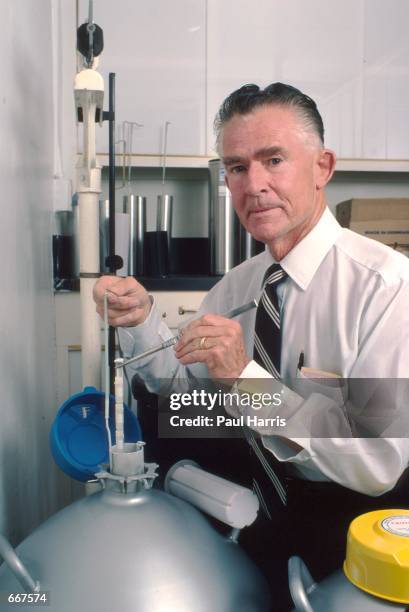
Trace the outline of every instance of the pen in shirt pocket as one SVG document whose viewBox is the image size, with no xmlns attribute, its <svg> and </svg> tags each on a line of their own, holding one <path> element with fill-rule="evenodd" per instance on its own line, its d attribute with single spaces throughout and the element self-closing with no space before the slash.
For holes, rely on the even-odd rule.
<svg viewBox="0 0 409 612">
<path fill-rule="evenodd" d="M 302 349 L 299 356 L 297 368 L 297 373 L 301 371 L 301 370 L 304 365 L 305 359 L 305 354 L 304 349 Z"/>
</svg>

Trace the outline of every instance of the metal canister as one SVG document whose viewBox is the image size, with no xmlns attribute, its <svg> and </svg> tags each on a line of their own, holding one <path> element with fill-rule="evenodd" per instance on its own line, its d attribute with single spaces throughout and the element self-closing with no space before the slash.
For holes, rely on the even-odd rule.
<svg viewBox="0 0 409 612">
<path fill-rule="evenodd" d="M 254 239 L 250 233 L 242 226 L 241 227 L 240 257 L 241 261 L 242 262 L 262 252 L 265 248 L 264 244 Z"/>
<path fill-rule="evenodd" d="M 132 276 L 142 276 L 144 273 L 144 241 L 146 229 L 146 197 L 132 194 L 124 196 L 124 209 L 130 216 L 130 240 L 129 263 L 129 274 Z"/>
<path fill-rule="evenodd" d="M 168 194 L 163 194 L 157 196 L 157 231 L 162 231 L 167 232 L 168 241 L 170 241 L 172 234 L 172 220 L 173 200 L 173 196 Z"/>
<path fill-rule="evenodd" d="M 209 233 L 211 253 L 211 269 L 213 274 L 218 275 L 223 275 L 235 266 L 239 264 L 241 260 L 240 249 L 240 223 L 232 205 L 232 200 L 230 192 L 225 182 L 225 172 L 222 164 L 219 159 L 209 160 L 210 182 Z"/>
</svg>

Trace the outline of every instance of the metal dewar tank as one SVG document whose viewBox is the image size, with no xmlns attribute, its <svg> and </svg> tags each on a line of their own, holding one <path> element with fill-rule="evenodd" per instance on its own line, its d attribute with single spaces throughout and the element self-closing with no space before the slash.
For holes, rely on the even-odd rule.
<svg viewBox="0 0 409 612">
<path fill-rule="evenodd" d="M 0 554 L 6 561 L 0 568 L 0 592 L 20 593 L 35 590 L 26 584 L 39 582 L 38 589 L 49 594 L 49 612 L 111 612 L 115 610 L 147 612 L 267 612 L 271 609 L 268 586 L 256 567 L 241 550 L 237 540 L 239 529 L 234 528 L 228 537 L 221 535 L 194 506 L 172 494 L 151 488 L 156 464 L 144 464 L 142 472 L 129 476 L 102 472 L 97 475 L 104 489 L 77 501 L 47 520 L 13 551 L 4 539 L 0 541 Z M 169 491 L 173 485 L 193 491 L 191 470 L 196 471 L 200 479 L 214 478 L 213 491 L 243 500 L 252 515 L 254 510 L 251 492 L 193 467 L 179 469 L 176 463 L 176 476 L 172 473 Z M 16 606 L 5 603 L 1 610 L 15 610 Z M 21 562 L 29 575 L 24 588 L 24 571 Z M 38 606 L 24 605 L 26 610 L 38 610 Z M 211 495 L 210 504 L 216 500 Z M 140 464 L 140 448 L 137 443 Z"/>
<path fill-rule="evenodd" d="M 315 583 L 303 561 L 298 557 L 292 557 L 289 561 L 289 581 L 290 591 L 295 605 L 294 612 L 396 612 L 409 610 L 409 509 L 392 509 L 369 512 L 358 517 L 352 521 L 348 532 L 346 557 L 343 568 L 327 577 L 319 583 Z"/>
</svg>

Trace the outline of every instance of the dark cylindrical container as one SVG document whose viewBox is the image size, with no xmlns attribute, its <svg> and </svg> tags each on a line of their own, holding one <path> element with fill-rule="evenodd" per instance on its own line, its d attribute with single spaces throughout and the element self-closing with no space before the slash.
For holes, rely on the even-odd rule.
<svg viewBox="0 0 409 612">
<path fill-rule="evenodd" d="M 64 210 L 55 212 L 55 222 L 56 232 L 53 236 L 52 253 L 53 251 L 53 265 L 54 289 L 71 289 L 74 276 L 74 249 L 73 226 L 73 211 Z"/>
<path fill-rule="evenodd" d="M 166 231 L 149 231 L 145 233 L 144 251 L 145 271 L 145 276 L 158 277 L 164 277 L 168 276 L 170 272 L 169 257 L 168 235 Z"/>
<path fill-rule="evenodd" d="M 59 282 L 65 279 L 72 279 L 74 270 L 73 245 L 73 236 L 53 235 L 53 269 L 55 285 L 55 288 L 59 288 Z"/>
</svg>

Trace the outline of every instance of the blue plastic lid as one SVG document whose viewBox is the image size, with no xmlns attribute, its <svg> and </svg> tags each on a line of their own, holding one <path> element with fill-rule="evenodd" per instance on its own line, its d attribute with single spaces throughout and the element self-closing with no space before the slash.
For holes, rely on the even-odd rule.
<svg viewBox="0 0 409 612">
<path fill-rule="evenodd" d="M 105 426 L 105 394 L 92 387 L 86 387 L 84 391 L 70 397 L 59 409 L 52 426 L 50 433 L 50 445 L 53 456 L 57 464 L 66 474 L 75 479 L 83 482 L 95 477 L 95 473 L 101 470 L 101 464 L 108 463 L 109 459 L 107 434 Z M 137 418 L 128 407 L 124 405 L 124 442 L 135 442 L 142 439 L 141 429 Z M 115 443 L 114 397 L 110 395 L 110 412 L 109 421 L 112 443 Z"/>
</svg>

